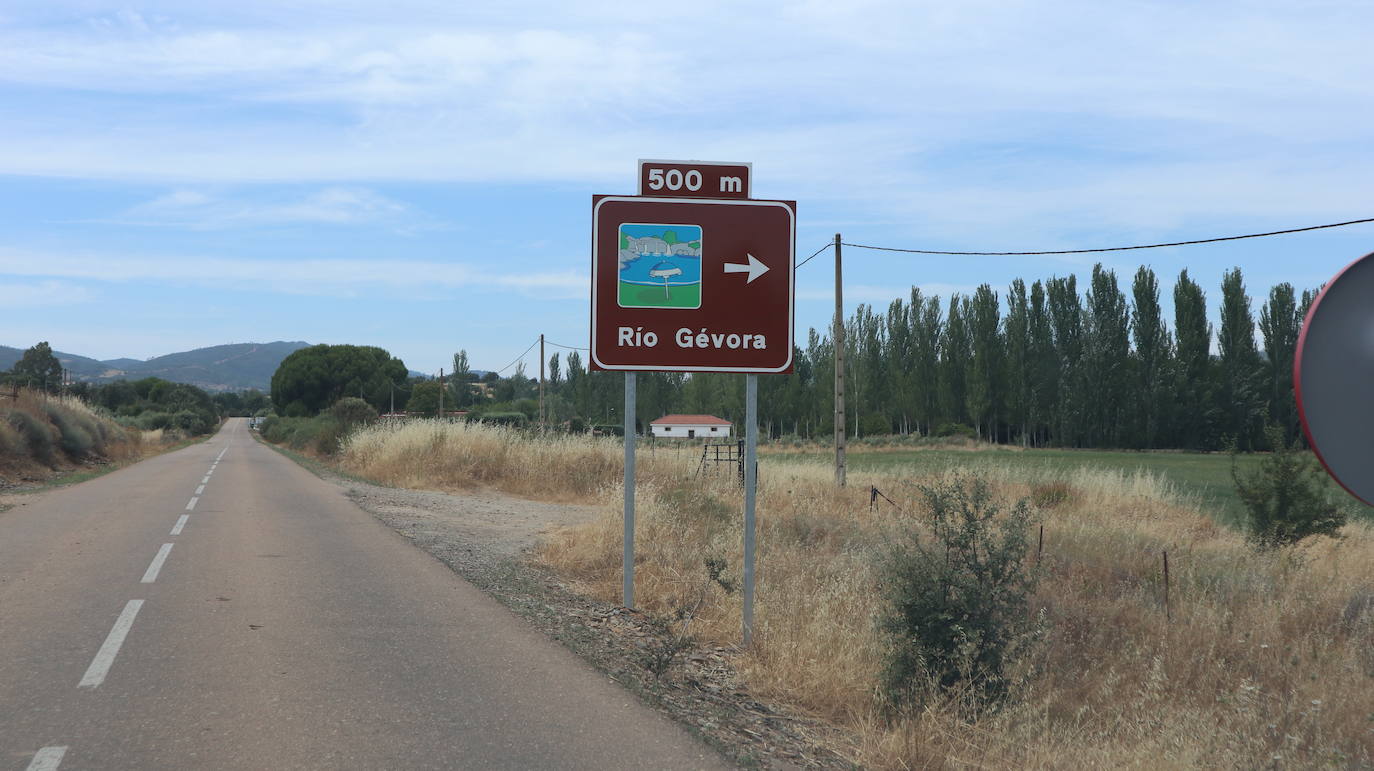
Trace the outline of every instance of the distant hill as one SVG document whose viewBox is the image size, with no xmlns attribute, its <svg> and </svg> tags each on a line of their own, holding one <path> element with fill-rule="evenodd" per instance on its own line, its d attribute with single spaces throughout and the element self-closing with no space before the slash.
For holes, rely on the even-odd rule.
<svg viewBox="0 0 1374 771">
<path fill-rule="evenodd" d="M 290 342 L 278 341 L 269 343 L 248 343 L 221 345 L 164 355 L 147 360 L 120 358 L 102 361 L 54 350 L 61 364 L 69 370 L 75 380 L 89 382 L 107 382 L 123 378 L 131 380 L 154 376 L 174 382 L 188 383 L 212 391 L 240 390 L 252 388 L 269 391 L 271 377 L 286 356 L 311 344 L 299 341 Z M 23 354 L 23 349 L 0 346 L 0 371 L 11 369 Z"/>
</svg>

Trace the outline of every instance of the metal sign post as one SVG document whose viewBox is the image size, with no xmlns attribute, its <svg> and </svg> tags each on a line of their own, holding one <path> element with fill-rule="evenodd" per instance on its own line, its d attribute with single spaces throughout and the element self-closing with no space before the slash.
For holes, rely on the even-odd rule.
<svg viewBox="0 0 1374 771">
<path fill-rule="evenodd" d="M 634 600 L 635 466 L 635 455 L 636 373 L 628 370 L 625 374 L 624 397 L 624 505 L 623 588 L 623 603 L 626 608 L 634 608 Z"/>
<path fill-rule="evenodd" d="M 743 546 L 744 551 L 743 578 L 743 645 L 748 646 L 752 638 L 755 577 L 755 511 L 757 476 L 756 451 L 757 439 L 757 374 L 746 374 L 746 437 Z"/>
</svg>

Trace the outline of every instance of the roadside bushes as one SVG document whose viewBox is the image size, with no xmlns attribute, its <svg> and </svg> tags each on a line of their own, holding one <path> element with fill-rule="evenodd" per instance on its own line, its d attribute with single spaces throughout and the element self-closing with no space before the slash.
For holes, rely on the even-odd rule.
<svg viewBox="0 0 1374 771">
<path fill-rule="evenodd" d="M 57 468 L 63 460 L 80 461 L 92 458 L 106 458 L 124 451 L 124 447 L 138 443 L 109 418 L 97 413 L 79 399 L 50 397 L 46 399 L 31 392 L 21 392 L 13 406 L 0 409 L 0 461 L 19 462 L 35 462 L 50 468 Z"/>
<path fill-rule="evenodd" d="M 261 437 L 274 444 L 282 444 L 296 450 L 306 450 L 324 455 L 330 455 L 337 451 L 341 439 L 347 432 L 346 426 L 338 420 L 326 413 L 313 418 L 268 416 L 259 427 Z"/>
<path fill-rule="evenodd" d="M 6 411 L 6 421 L 23 441 L 23 453 L 47 466 L 55 466 L 56 458 L 55 452 L 56 442 L 54 429 L 26 410 L 15 409 Z"/>
</svg>

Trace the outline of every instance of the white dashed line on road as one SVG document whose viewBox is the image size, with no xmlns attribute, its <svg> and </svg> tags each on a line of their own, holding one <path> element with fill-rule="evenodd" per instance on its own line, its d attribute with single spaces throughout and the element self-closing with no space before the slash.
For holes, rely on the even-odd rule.
<svg viewBox="0 0 1374 771">
<path fill-rule="evenodd" d="M 194 510 L 195 506 L 199 499 L 198 497 L 192 497 L 188 503 L 185 510 L 190 511 Z"/>
<path fill-rule="evenodd" d="M 125 607 L 79 683 L 77 687 L 94 688 L 103 683 L 144 601 L 140 600 L 130 600 Z"/>
<path fill-rule="evenodd" d="M 205 488 L 205 484 L 202 484 L 196 488 L 196 495 L 200 495 L 203 494 Z"/>
<path fill-rule="evenodd" d="M 202 483 L 202 485 L 207 484 L 210 477 L 210 476 L 207 472 L 207 475 L 203 478 Z"/>
<path fill-rule="evenodd" d="M 180 535 L 189 518 L 189 515 L 184 514 L 179 517 L 169 534 L 175 536 Z"/>
<path fill-rule="evenodd" d="M 153 559 L 140 582 L 143 583 L 153 583 L 156 579 L 163 565 L 173 546 L 171 543 L 165 543 L 161 547 Z"/>
<path fill-rule="evenodd" d="M 64 746 L 46 746 L 37 751 L 25 771 L 57 771 L 68 747 Z"/>
</svg>

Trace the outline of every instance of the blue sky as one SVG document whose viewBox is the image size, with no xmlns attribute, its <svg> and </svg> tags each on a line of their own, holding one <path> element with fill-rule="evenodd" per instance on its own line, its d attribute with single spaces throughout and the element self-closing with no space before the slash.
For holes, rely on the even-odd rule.
<svg viewBox="0 0 1374 771">
<path fill-rule="evenodd" d="M 540 334 L 574 346 L 587 341 L 591 194 L 632 194 L 638 157 L 752 161 L 755 197 L 798 200 L 800 258 L 841 232 L 848 242 L 962 251 L 1069 249 L 1222 236 L 1374 216 L 1374 61 L 1367 55 L 1374 5 L 1363 2 L 681 2 L 439 3 L 314 0 L 163 2 L 9 0 L 0 7 L 0 344 L 25 347 L 44 339 L 60 350 L 101 358 L 150 356 L 222 343 L 285 339 L 384 346 L 418 371 L 436 371 L 463 347 L 476 369 L 503 367 Z M 1100 256 L 1125 285 L 1142 261 L 1160 273 L 1166 294 L 1185 266 L 1216 302 L 1222 271 L 1239 265 L 1257 302 L 1278 281 L 1311 288 L 1374 247 L 1374 224 L 1267 239 Z M 846 304 L 885 304 L 915 285 L 940 294 L 1075 272 L 1083 279 L 1098 257 L 927 257 L 846 250 Z M 831 262 L 822 255 L 798 273 L 798 341 L 831 314 Z"/>
</svg>

